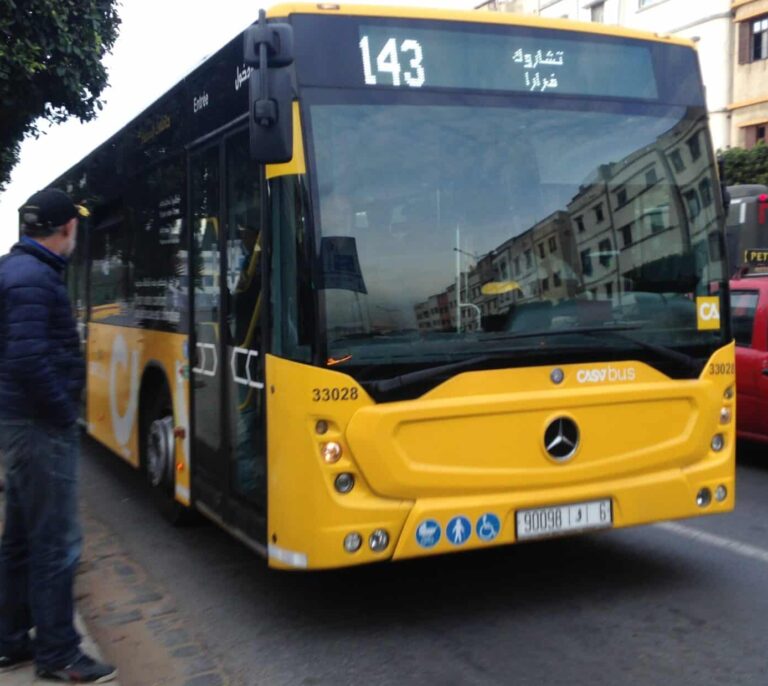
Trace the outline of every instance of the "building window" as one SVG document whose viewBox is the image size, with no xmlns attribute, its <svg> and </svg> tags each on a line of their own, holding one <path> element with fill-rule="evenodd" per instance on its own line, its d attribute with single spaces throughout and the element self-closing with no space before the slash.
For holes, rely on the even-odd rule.
<svg viewBox="0 0 768 686">
<path fill-rule="evenodd" d="M 627 192 L 626 188 L 621 188 L 623 189 L 618 190 L 616 194 L 617 202 L 619 208 L 627 204 Z"/>
<path fill-rule="evenodd" d="M 768 18 L 760 18 L 751 22 L 752 32 L 752 60 L 755 61 L 768 58 Z"/>
<path fill-rule="evenodd" d="M 768 130 L 768 125 L 764 124 L 757 124 L 759 125 L 749 126 L 744 128 L 745 136 L 744 147 L 749 149 L 761 142 L 764 144 L 768 143 L 766 139 L 766 134 Z"/>
<path fill-rule="evenodd" d="M 703 179 L 699 185 L 699 191 L 701 198 L 703 207 L 707 207 L 712 204 L 713 199 L 712 194 L 711 187 L 711 183 L 709 179 Z"/>
<path fill-rule="evenodd" d="M 611 243 L 609 239 L 601 240 L 598 246 L 600 254 L 599 258 L 600 264 L 606 267 L 610 265 L 611 260 L 612 256 L 612 247 Z"/>
<path fill-rule="evenodd" d="M 604 23 L 604 12 L 605 2 L 597 2 L 590 7 L 590 21 L 597 23 Z"/>
<path fill-rule="evenodd" d="M 604 219 L 604 215 L 603 211 L 602 204 L 598 204 L 594 209 L 597 223 L 601 223 Z"/>
<path fill-rule="evenodd" d="M 655 167 L 653 167 L 647 171 L 645 175 L 646 187 L 647 188 L 655 184 L 658 180 L 658 179 Z"/>
<path fill-rule="evenodd" d="M 592 275 L 593 271 L 591 256 L 591 249 L 587 249 L 580 252 L 581 257 L 582 271 L 584 275 L 588 276 Z"/>
<path fill-rule="evenodd" d="M 526 269 L 530 269 L 533 266 L 532 251 L 531 249 L 527 249 L 524 254 L 525 258 L 526 265 Z"/>
<path fill-rule="evenodd" d="M 514 264 L 514 275 L 517 276 L 520 274 L 520 260 L 519 256 L 518 256 L 514 258 L 513 266 Z"/>
<path fill-rule="evenodd" d="M 550 237 L 548 242 L 549 246 L 549 252 L 552 253 L 556 252 L 557 248 L 557 244 L 556 237 L 552 236 L 554 237 Z"/>
<path fill-rule="evenodd" d="M 684 197 L 688 212 L 688 216 L 690 220 L 694 220 L 701 213 L 701 204 L 697 192 L 693 190 L 685 192 Z"/>
<path fill-rule="evenodd" d="M 585 228 L 582 215 L 574 218 L 577 228 L 579 233 L 583 233 L 585 230 Z"/>
<path fill-rule="evenodd" d="M 664 216 L 662 210 L 657 209 L 650 212 L 646 215 L 652 233 L 658 233 L 664 230 L 665 227 L 664 222 Z"/>
<path fill-rule="evenodd" d="M 539 252 L 541 258 L 545 258 L 545 247 L 543 242 L 538 244 Z"/>
<path fill-rule="evenodd" d="M 605 284 L 605 289 L 607 298 L 612 298 L 613 292 L 613 285 L 612 283 L 609 283 Z"/>
<path fill-rule="evenodd" d="M 700 142 L 700 138 L 698 132 L 692 136 L 688 139 L 687 143 L 691 156 L 694 161 L 700 157 L 701 153 Z"/>
<path fill-rule="evenodd" d="M 676 172 L 682 172 L 685 168 L 680 151 L 676 149 L 670 153 L 669 158 Z"/>
<path fill-rule="evenodd" d="M 622 238 L 622 248 L 629 248 L 632 244 L 632 224 L 627 224 L 620 229 L 620 233 Z"/>
<path fill-rule="evenodd" d="M 542 281 L 542 291 L 548 291 L 549 289 L 549 282 L 548 278 L 543 278 Z"/>
<path fill-rule="evenodd" d="M 562 282 L 559 271 L 555 271 L 553 274 L 553 283 L 554 287 L 557 287 L 561 286 Z"/>
</svg>

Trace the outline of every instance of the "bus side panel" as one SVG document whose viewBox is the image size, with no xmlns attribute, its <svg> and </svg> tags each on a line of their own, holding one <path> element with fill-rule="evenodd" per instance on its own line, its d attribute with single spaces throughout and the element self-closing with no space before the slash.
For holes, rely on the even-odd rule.
<svg viewBox="0 0 768 686">
<path fill-rule="evenodd" d="M 190 473 L 189 464 L 189 432 L 187 339 L 185 335 L 90 322 L 87 349 L 87 428 L 89 434 L 135 467 L 139 467 L 139 397 L 143 372 L 151 365 L 158 366 L 165 374 L 173 401 L 175 425 L 186 429 L 176 443 L 176 498 L 185 504 L 189 504 Z"/>
</svg>

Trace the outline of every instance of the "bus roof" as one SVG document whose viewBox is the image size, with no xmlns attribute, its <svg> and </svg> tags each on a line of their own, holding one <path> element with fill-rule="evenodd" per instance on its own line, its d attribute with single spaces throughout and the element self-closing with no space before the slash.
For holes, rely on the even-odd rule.
<svg viewBox="0 0 768 686">
<path fill-rule="evenodd" d="M 419 7 L 364 5 L 328 3 L 285 3 L 272 6 L 268 11 L 269 18 L 287 17 L 293 14 L 340 14 L 350 16 L 364 16 L 390 18 L 425 19 L 523 26 L 547 29 L 565 30 L 658 42 L 683 46 L 696 50 L 696 45 L 692 40 L 678 37 L 634 30 L 619 26 L 562 19 L 552 19 L 517 13 L 474 10 L 455 10 Z"/>
</svg>

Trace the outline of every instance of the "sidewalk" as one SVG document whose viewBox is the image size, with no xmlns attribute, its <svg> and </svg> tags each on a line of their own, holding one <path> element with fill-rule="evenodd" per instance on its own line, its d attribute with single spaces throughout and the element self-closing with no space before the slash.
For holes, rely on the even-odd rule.
<svg viewBox="0 0 768 686">
<path fill-rule="evenodd" d="M 0 674 L 0 683 L 4 686 L 29 686 L 33 684 L 41 685 L 55 682 L 37 680 L 35 676 L 34 668 L 31 664 L 27 666 L 13 671 Z M 88 633 L 79 613 L 76 617 L 76 627 L 82 638 L 81 649 L 96 659 L 102 659 L 97 646 Z M 119 681 L 116 680 L 109 683 L 119 686 Z"/>
<path fill-rule="evenodd" d="M 38 680 L 36 679 L 33 665 L 29 665 L 22 668 L 0 674 L 0 683 L 3 686 L 29 686 L 32 684 L 49 684 L 54 682 Z M 81 647 L 83 651 L 97 659 L 101 659 L 101 654 L 96 644 L 88 632 L 84 623 L 79 613 L 76 616 L 76 627 L 82 638 Z M 4 493 L 2 488 L 0 488 L 0 531 L 2 531 L 5 502 Z M 116 680 L 109 683 L 119 686 L 119 681 Z M 2 473 L 0 470 L 0 482 L 2 479 Z"/>
</svg>

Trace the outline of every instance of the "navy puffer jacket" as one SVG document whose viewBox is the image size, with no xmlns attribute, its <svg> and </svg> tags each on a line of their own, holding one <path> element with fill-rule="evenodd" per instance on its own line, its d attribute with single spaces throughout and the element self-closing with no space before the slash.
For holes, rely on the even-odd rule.
<svg viewBox="0 0 768 686">
<path fill-rule="evenodd" d="M 77 420 L 80 395 L 83 387 L 85 369 L 75 322 L 63 278 L 66 261 L 25 237 L 12 248 L 10 253 L 0 260 L 0 417 L 14 419 L 33 419 L 58 427 L 68 427 Z"/>
</svg>

